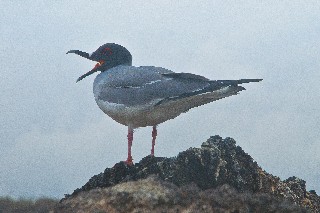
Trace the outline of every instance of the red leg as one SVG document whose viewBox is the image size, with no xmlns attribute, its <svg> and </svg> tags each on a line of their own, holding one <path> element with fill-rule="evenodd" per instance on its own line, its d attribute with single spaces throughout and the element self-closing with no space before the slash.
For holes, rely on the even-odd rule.
<svg viewBox="0 0 320 213">
<path fill-rule="evenodd" d="M 152 137 L 152 143 L 151 156 L 154 156 L 154 148 L 157 135 L 157 130 L 156 126 L 153 126 Z"/>
<path fill-rule="evenodd" d="M 128 165 L 132 165 L 133 163 L 132 155 L 131 154 L 131 150 L 133 139 L 133 129 L 130 127 L 128 127 L 128 136 L 127 134 L 128 142 L 128 157 L 126 161 L 125 161 Z"/>
</svg>

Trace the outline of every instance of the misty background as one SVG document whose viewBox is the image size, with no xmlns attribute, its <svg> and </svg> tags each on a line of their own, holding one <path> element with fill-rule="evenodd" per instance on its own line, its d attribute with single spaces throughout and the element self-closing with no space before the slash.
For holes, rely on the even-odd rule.
<svg viewBox="0 0 320 213">
<path fill-rule="evenodd" d="M 53 2 L 35 1 L 0 1 L 0 68 L 0 196 L 29 197 L 34 198 L 45 196 L 60 198 L 86 183 L 90 177 L 127 158 L 127 127 L 120 125 L 104 114 L 96 105 L 92 92 L 93 75 L 77 83 L 76 79 L 93 67 L 95 63 L 75 55 L 65 55 L 68 50 L 77 49 L 93 53 L 101 44 L 114 42 L 124 46 L 133 54 L 133 66 L 149 65 L 158 66 L 178 72 L 189 72 L 213 79 L 263 78 L 263 82 L 246 84 L 246 90 L 237 95 L 193 109 L 175 119 L 159 125 L 155 156 L 171 157 L 190 147 L 199 147 L 209 136 L 218 134 L 223 137 L 231 137 L 266 171 L 283 179 L 296 176 L 307 181 L 307 190 L 314 189 L 320 194 L 320 106 L 320 1 L 256 1 L 252 0 L 236 1 L 131 1 L 127 0 L 111 1 L 59 1 Z M 151 152 L 151 127 L 135 130 L 133 146 L 133 156 L 135 163 Z"/>
</svg>

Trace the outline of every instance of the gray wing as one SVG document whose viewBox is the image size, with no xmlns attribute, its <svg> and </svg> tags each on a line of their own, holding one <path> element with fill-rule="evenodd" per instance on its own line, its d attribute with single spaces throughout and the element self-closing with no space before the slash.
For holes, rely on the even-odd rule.
<svg viewBox="0 0 320 213">
<path fill-rule="evenodd" d="M 201 90 L 211 84 L 206 80 L 187 78 L 176 78 L 172 76 L 165 76 L 165 74 L 172 73 L 172 71 L 159 67 L 120 67 L 119 69 L 105 72 L 100 74 L 107 75 L 108 73 L 108 80 L 104 82 L 102 87 L 99 92 L 98 98 L 102 100 L 114 103 L 127 105 L 128 106 L 141 105 L 158 102 L 168 98 L 178 97 L 186 93 L 190 93 Z M 99 76 L 97 76 L 97 82 L 94 84 L 99 84 Z"/>
<path fill-rule="evenodd" d="M 192 103 L 193 107 L 202 105 L 219 99 L 238 94 L 239 91 L 245 90 L 244 87 L 238 85 L 243 83 L 258 82 L 263 80 L 261 79 L 250 79 L 228 80 L 210 80 L 202 76 L 189 73 L 166 73 L 162 75 L 168 77 L 173 77 L 175 80 L 191 82 L 189 81 L 197 81 L 199 82 L 204 81 L 210 84 L 204 87 L 197 90 L 186 92 L 182 94 L 177 97 L 168 97 L 158 102 L 157 105 L 163 104 L 167 102 L 183 99 L 190 100 L 194 97 L 199 96 L 195 99 L 198 99 L 198 103 Z M 201 100 L 201 98 L 205 98 Z"/>
<path fill-rule="evenodd" d="M 237 86 L 237 84 L 251 82 L 250 79 L 237 80 L 231 80 L 211 81 L 203 76 L 187 73 L 175 73 L 169 70 L 159 67 L 135 67 L 129 66 L 127 67 L 120 67 L 119 69 L 107 72 L 110 76 L 99 93 L 98 98 L 110 102 L 129 106 L 142 105 L 152 103 L 157 106 L 182 99 L 189 100 L 191 97 L 220 90 L 220 89 L 232 86 L 232 91 L 227 94 L 217 93 L 214 97 L 208 98 L 198 103 L 191 104 L 189 108 L 216 100 L 225 97 L 235 94 L 239 91 L 243 90 L 245 88 Z M 253 81 L 259 79 L 251 79 Z"/>
<path fill-rule="evenodd" d="M 122 88 L 130 89 L 131 88 L 135 89 L 141 87 L 145 87 L 146 85 L 154 83 L 155 81 L 159 81 L 165 78 L 161 75 L 164 73 L 168 73 L 173 72 L 167 69 L 159 67 L 147 66 L 136 67 L 132 66 L 119 66 L 100 74 L 105 75 L 101 77 L 107 80 L 104 81 L 104 86 L 117 89 Z"/>
</svg>

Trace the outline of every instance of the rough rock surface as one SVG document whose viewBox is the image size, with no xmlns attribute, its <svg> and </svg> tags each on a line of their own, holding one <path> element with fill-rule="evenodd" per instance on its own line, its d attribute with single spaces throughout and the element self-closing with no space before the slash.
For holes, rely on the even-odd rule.
<svg viewBox="0 0 320 213">
<path fill-rule="evenodd" d="M 99 174 L 94 176 L 82 187 L 74 191 L 72 195 L 67 195 L 56 208 L 56 212 L 308 212 L 320 212 L 320 198 L 314 191 L 306 192 L 305 181 L 295 177 L 291 177 L 284 181 L 263 171 L 253 159 L 238 146 L 232 138 L 223 139 L 219 136 L 212 136 L 199 148 L 191 148 L 172 158 L 146 157 L 136 164 L 129 166 L 121 162 Z"/>
</svg>

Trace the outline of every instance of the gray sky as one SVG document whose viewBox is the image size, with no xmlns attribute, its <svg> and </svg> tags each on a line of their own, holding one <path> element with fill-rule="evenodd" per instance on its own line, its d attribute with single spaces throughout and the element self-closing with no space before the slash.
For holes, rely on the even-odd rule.
<svg viewBox="0 0 320 213">
<path fill-rule="evenodd" d="M 197 108 L 159 126 L 156 150 L 156 155 L 170 157 L 190 147 L 198 147 L 211 135 L 219 134 L 223 137 L 233 137 L 242 148 L 254 158 L 263 169 L 283 179 L 294 175 L 306 180 L 308 190 L 313 189 L 320 193 L 320 107 L 320 5 L 319 1 L 242 1 L 147 1 L 90 1 L 66 1 L 47 4 L 42 1 L 4 1 L 0 2 L 0 55 L 0 91 L 0 195 L 36 197 L 43 196 L 61 197 L 84 184 L 90 177 L 126 158 L 126 140 L 127 128 L 115 122 L 101 112 L 94 100 L 92 92 L 93 75 L 76 84 L 76 79 L 96 64 L 75 55 L 64 54 L 72 48 L 91 52 L 104 43 L 113 42 L 123 45 L 132 53 L 134 66 L 147 65 L 161 66 L 177 72 L 190 72 L 214 79 L 264 78 L 264 82 L 247 84 L 247 90 L 238 95 Z M 136 162 L 150 153 L 151 143 L 151 128 L 136 129 L 133 147 L 133 157 Z"/>
</svg>

